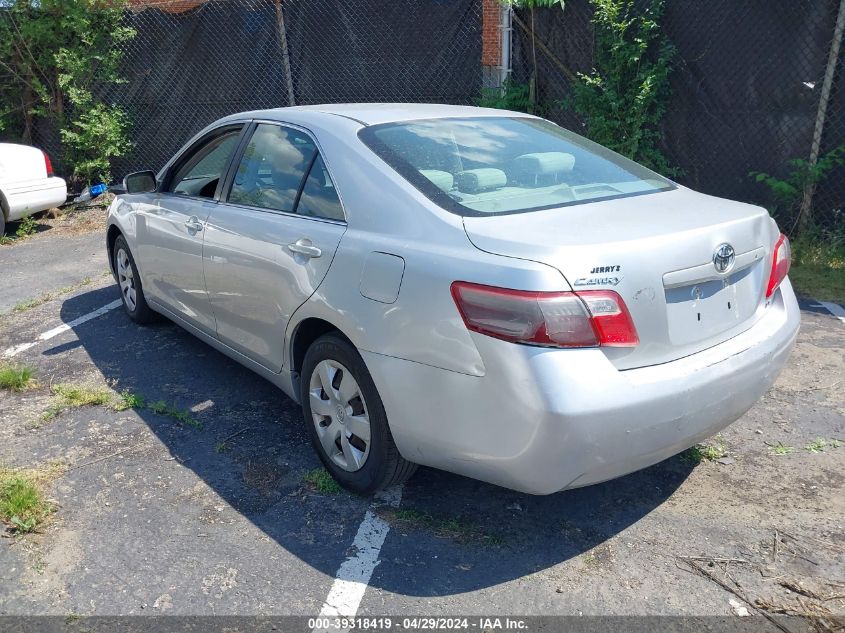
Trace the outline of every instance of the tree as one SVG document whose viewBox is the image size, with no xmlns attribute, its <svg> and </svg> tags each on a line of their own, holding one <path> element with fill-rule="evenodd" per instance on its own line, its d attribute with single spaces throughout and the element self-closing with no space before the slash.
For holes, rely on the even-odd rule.
<svg viewBox="0 0 845 633">
<path fill-rule="evenodd" d="M 36 119 L 46 119 L 59 131 L 63 144 L 63 154 L 73 169 L 73 177 L 80 181 L 109 180 L 108 165 L 111 158 L 122 155 L 129 149 L 127 115 L 119 108 L 96 98 L 97 89 L 110 83 L 120 82 L 121 45 L 135 36 L 135 31 L 124 25 L 125 0 L 11 0 L 0 12 L 0 131 L 27 144 L 32 143 Z"/>
<path fill-rule="evenodd" d="M 659 24 L 665 0 L 650 0 L 645 6 L 636 0 L 591 0 L 594 10 L 593 21 L 596 39 L 593 70 L 588 74 L 580 73 L 572 88 L 571 105 L 585 121 L 589 138 L 663 173 L 674 172 L 658 147 L 660 136 L 659 125 L 665 112 L 669 94 L 669 78 L 674 48 L 662 32 Z"/>
</svg>

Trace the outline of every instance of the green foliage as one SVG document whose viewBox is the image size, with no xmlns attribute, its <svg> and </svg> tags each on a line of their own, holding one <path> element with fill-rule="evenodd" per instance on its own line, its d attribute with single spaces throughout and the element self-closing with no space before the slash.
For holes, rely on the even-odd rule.
<svg viewBox="0 0 845 633">
<path fill-rule="evenodd" d="M 795 449 L 793 447 L 786 445 L 779 441 L 777 444 L 770 445 L 770 450 L 772 454 L 777 455 L 785 455 L 793 453 Z"/>
<path fill-rule="evenodd" d="M 481 97 L 477 102 L 478 106 L 538 114 L 538 106 L 532 103 L 530 97 L 530 84 L 515 83 L 509 78 L 504 81 L 502 88 L 483 88 Z"/>
<path fill-rule="evenodd" d="M 32 367 L 11 365 L 0 362 L 0 389 L 5 389 L 18 392 L 23 391 L 37 384 L 34 378 L 34 372 Z"/>
<path fill-rule="evenodd" d="M 845 164 L 845 145 L 842 145 L 819 157 L 816 163 L 812 164 L 809 160 L 798 158 L 787 161 L 791 171 L 784 177 L 780 178 L 764 172 L 754 171 L 748 174 L 758 182 L 764 184 L 770 191 L 772 195 L 772 207 L 769 212 L 782 224 L 789 223 L 793 224 L 797 220 L 798 213 L 805 189 L 810 186 L 819 184 L 826 179 L 833 170 Z"/>
<path fill-rule="evenodd" d="M 38 225 L 32 216 L 25 216 L 20 222 L 15 235 L 20 238 L 24 238 L 35 234 Z"/>
<path fill-rule="evenodd" d="M 36 119 L 46 119 L 59 130 L 64 146 L 65 158 L 73 169 L 73 178 L 87 182 L 108 178 L 108 163 L 111 158 L 122 155 L 128 150 L 126 115 L 118 108 L 103 103 L 94 96 L 97 88 L 120 81 L 121 45 L 135 36 L 135 31 L 122 25 L 126 0 L 12 0 L 0 15 L 0 130 L 19 137 L 25 143 L 31 143 Z"/>
<path fill-rule="evenodd" d="M 130 125 L 127 115 L 120 107 L 98 103 L 60 131 L 68 162 L 74 166 L 74 175 L 78 180 L 90 184 L 98 181 L 107 183 L 111 181 L 110 162 L 112 158 L 121 156 L 128 152 L 132 146 L 128 139 Z"/>
<path fill-rule="evenodd" d="M 842 444 L 839 440 L 835 439 L 828 440 L 824 438 L 818 438 L 805 446 L 805 450 L 814 454 L 824 452 L 825 450 L 838 448 Z"/>
<path fill-rule="evenodd" d="M 44 519 L 50 513 L 50 508 L 35 483 L 29 478 L 13 471 L 0 471 L 0 519 L 7 523 L 12 532 L 25 533 L 33 531 Z"/>
<path fill-rule="evenodd" d="M 303 480 L 319 493 L 326 494 L 337 494 L 342 492 L 342 488 L 326 469 L 322 468 L 318 468 L 308 472 L 303 476 Z"/>
<path fill-rule="evenodd" d="M 145 406 L 145 399 L 140 395 L 127 390 L 123 390 L 118 394 L 117 399 L 113 402 L 112 407 L 117 411 L 124 411 L 130 409 L 143 409 Z"/>
<path fill-rule="evenodd" d="M 669 78 L 674 48 L 662 33 L 659 24 L 665 0 L 651 0 L 644 6 L 635 0 L 591 0 L 594 10 L 595 45 L 594 68 L 590 74 L 579 73 L 577 82 L 573 84 L 571 96 L 564 105 L 572 107 L 585 121 L 589 138 L 666 175 L 675 175 L 678 171 L 671 167 L 659 148 L 660 135 L 659 124 L 665 112 L 669 93 Z"/>
<path fill-rule="evenodd" d="M 202 423 L 195 419 L 188 410 L 183 410 L 162 400 L 158 400 L 149 404 L 149 409 L 154 413 L 159 415 L 171 417 L 178 422 L 183 425 L 189 426 L 193 428 L 201 430 L 203 427 Z"/>
</svg>

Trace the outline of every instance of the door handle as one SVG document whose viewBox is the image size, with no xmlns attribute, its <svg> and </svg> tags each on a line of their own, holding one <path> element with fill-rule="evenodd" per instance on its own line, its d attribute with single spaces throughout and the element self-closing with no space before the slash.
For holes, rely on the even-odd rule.
<svg viewBox="0 0 845 633">
<path fill-rule="evenodd" d="M 199 220 L 196 216 L 192 216 L 185 222 L 185 226 L 190 230 L 196 232 L 202 231 L 204 227 L 203 223 L 199 221 Z"/>
<path fill-rule="evenodd" d="M 294 243 L 287 245 L 287 249 L 292 252 L 310 258 L 316 258 L 320 257 L 322 253 L 321 249 L 313 245 L 309 239 L 303 238 Z"/>
</svg>

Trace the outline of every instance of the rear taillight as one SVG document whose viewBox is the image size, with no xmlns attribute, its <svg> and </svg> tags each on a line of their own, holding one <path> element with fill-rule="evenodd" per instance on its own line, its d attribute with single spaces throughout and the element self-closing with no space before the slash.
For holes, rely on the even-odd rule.
<svg viewBox="0 0 845 633">
<path fill-rule="evenodd" d="M 468 329 L 490 336 L 511 342 L 558 347 L 635 346 L 639 341 L 630 315 L 621 297 L 613 291 L 547 292 L 514 290 L 458 281 L 451 285 L 453 298 Z"/>
<path fill-rule="evenodd" d="M 791 249 L 789 241 L 785 234 L 781 234 L 774 248 L 772 260 L 772 264 L 766 291 L 766 299 L 770 298 L 788 274 L 791 263 Z"/>
<path fill-rule="evenodd" d="M 47 177 L 53 177 L 54 173 L 50 158 L 46 153 L 42 151 L 43 156 L 47 175 Z"/>
</svg>

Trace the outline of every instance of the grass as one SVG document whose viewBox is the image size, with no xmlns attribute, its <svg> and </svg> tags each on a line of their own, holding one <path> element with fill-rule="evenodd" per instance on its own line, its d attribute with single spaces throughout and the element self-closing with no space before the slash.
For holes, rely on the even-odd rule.
<svg viewBox="0 0 845 633">
<path fill-rule="evenodd" d="M 818 438 L 809 443 L 805 446 L 805 450 L 812 454 L 820 453 L 830 449 L 838 448 L 843 443 L 836 439 L 832 439 L 828 440 L 824 438 Z"/>
<path fill-rule="evenodd" d="M 140 395 L 126 390 L 124 390 L 118 393 L 111 406 L 117 411 L 123 411 L 131 409 L 143 409 L 146 404 L 145 399 Z"/>
<path fill-rule="evenodd" d="M 45 488 L 64 470 L 60 463 L 55 462 L 38 469 L 18 469 L 0 468 L 0 519 L 10 531 L 16 534 L 22 534 L 35 531 L 45 522 L 54 509 L 45 496 Z"/>
<path fill-rule="evenodd" d="M 195 419 L 189 410 L 182 410 L 162 400 L 156 401 L 148 404 L 146 400 L 142 395 L 126 390 L 118 392 L 103 386 L 77 383 L 62 383 L 51 386 L 54 398 L 52 403 L 42 415 L 40 421 L 30 428 L 37 428 L 42 424 L 50 421 L 66 410 L 88 406 L 105 406 L 115 411 L 119 411 L 147 409 L 159 415 L 171 417 L 181 424 L 202 430 L 202 423 Z"/>
<path fill-rule="evenodd" d="M 322 494 L 337 494 L 342 492 L 342 488 L 326 469 L 322 468 L 318 468 L 308 472 L 303 476 L 303 480 L 311 487 L 318 492 Z"/>
<path fill-rule="evenodd" d="M 0 388 L 12 391 L 19 392 L 35 387 L 37 383 L 34 378 L 34 370 L 28 366 L 14 365 L 0 363 Z"/>
<path fill-rule="evenodd" d="M 721 435 L 718 435 L 714 438 L 713 443 L 702 443 L 692 447 L 682 454 L 682 459 L 696 463 L 700 463 L 704 461 L 716 461 L 728 455 L 727 447 L 725 442 Z"/>
<path fill-rule="evenodd" d="M 54 397 L 53 402 L 41 416 L 40 423 L 49 422 L 66 410 L 88 406 L 109 405 L 114 401 L 115 395 L 113 391 L 104 387 L 82 384 L 61 383 L 51 386 L 51 391 Z M 37 428 L 41 424 L 36 424 L 31 428 Z"/>
<path fill-rule="evenodd" d="M 18 303 L 11 310 L 12 313 L 18 313 L 26 311 L 44 304 L 52 300 L 73 292 L 93 283 L 94 279 L 86 276 L 83 280 L 76 284 L 64 287 L 56 291 L 43 294 L 38 297 L 25 300 Z"/>
<path fill-rule="evenodd" d="M 403 509 L 384 511 L 388 518 L 404 524 L 429 531 L 439 538 L 445 538 L 464 543 L 472 542 L 490 546 L 500 546 L 503 541 L 501 537 L 488 533 L 478 526 L 471 522 L 456 516 L 439 517 L 413 508 L 403 508 Z"/>
<path fill-rule="evenodd" d="M 792 240 L 792 265 L 789 276 L 798 294 L 822 300 L 845 304 L 845 237 L 834 233 L 815 230 L 809 230 L 803 236 L 799 236 Z"/>
<path fill-rule="evenodd" d="M 785 445 L 781 442 L 777 442 L 779 443 L 769 445 L 770 452 L 775 455 L 785 455 L 793 453 L 795 450 L 792 446 Z"/>
<path fill-rule="evenodd" d="M 192 416 L 190 411 L 181 409 L 167 403 L 163 399 L 150 403 L 148 407 L 153 413 L 173 418 L 181 424 L 202 430 L 202 423 L 197 420 Z"/>
</svg>

